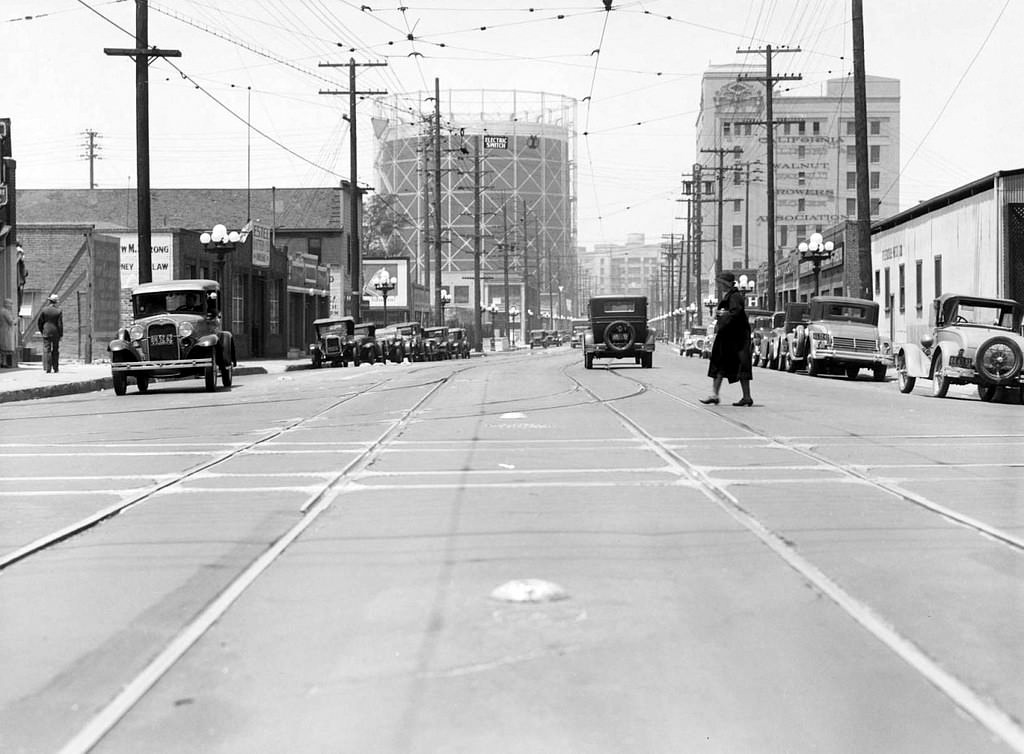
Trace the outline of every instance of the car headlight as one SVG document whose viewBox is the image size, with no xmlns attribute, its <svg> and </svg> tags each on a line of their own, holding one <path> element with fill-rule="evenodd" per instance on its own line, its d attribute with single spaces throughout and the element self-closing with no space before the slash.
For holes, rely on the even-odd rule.
<svg viewBox="0 0 1024 754">
<path fill-rule="evenodd" d="M 184 337 L 188 337 L 192 335 L 194 331 L 193 324 L 187 321 L 179 322 L 178 328 L 178 332 L 179 336 Z"/>
<path fill-rule="evenodd" d="M 130 340 L 136 341 L 140 340 L 144 337 L 145 333 L 145 329 L 140 325 L 132 325 L 128 331 Z"/>
</svg>

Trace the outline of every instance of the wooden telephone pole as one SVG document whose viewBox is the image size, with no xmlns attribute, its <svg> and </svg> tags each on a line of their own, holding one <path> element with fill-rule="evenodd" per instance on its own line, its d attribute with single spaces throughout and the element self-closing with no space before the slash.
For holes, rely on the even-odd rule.
<svg viewBox="0 0 1024 754">
<path fill-rule="evenodd" d="M 163 57 L 181 57 L 180 50 L 164 50 L 148 47 L 148 0 L 136 0 L 136 48 L 103 48 L 106 55 L 132 57 L 135 63 L 136 81 L 137 160 L 138 252 L 139 284 L 152 282 L 150 181 L 149 160 L 148 73 L 149 59 Z"/>
<path fill-rule="evenodd" d="M 357 95 L 375 95 L 388 93 L 381 90 L 357 90 L 355 78 L 355 70 L 357 66 L 373 67 L 386 66 L 385 62 L 358 63 L 351 57 L 349 63 L 320 63 L 318 67 L 340 67 L 345 65 L 349 66 L 349 87 L 348 91 L 320 90 L 319 94 L 328 94 L 332 95 L 349 94 L 350 163 L 350 240 L 349 257 L 351 292 L 350 313 L 358 323 L 361 319 L 362 279 L 360 237 L 360 208 L 361 200 L 357 180 L 357 155 L 356 100 Z M 409 294 L 411 303 L 411 290 Z"/>
</svg>

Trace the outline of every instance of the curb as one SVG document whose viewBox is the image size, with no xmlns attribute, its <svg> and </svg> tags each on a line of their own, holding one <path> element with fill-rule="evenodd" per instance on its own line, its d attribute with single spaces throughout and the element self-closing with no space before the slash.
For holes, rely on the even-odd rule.
<svg viewBox="0 0 1024 754">
<path fill-rule="evenodd" d="M 112 377 L 104 377 L 77 382 L 38 386 L 4 391 L 0 391 L 0 403 L 55 397 L 113 389 Z M 234 376 L 241 376 L 265 374 L 269 373 L 265 367 L 259 366 L 239 366 L 234 369 Z M 309 365 L 304 362 L 285 366 L 284 372 L 308 369 Z"/>
</svg>

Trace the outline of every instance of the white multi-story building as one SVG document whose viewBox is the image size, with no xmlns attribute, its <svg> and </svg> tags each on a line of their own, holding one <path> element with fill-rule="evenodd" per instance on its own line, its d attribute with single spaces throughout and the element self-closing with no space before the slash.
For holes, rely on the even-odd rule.
<svg viewBox="0 0 1024 754">
<path fill-rule="evenodd" d="M 721 248 L 722 268 L 755 268 L 767 260 L 766 121 L 767 88 L 763 82 L 744 77 L 765 76 L 765 67 L 737 64 L 712 66 L 704 73 L 697 129 L 697 161 L 701 164 L 703 181 L 714 183 L 714 193 L 701 197 L 703 279 L 711 278 Z M 789 253 L 810 235 L 857 216 L 853 83 L 851 78 L 827 80 L 822 94 L 810 95 L 777 92 L 773 96 L 775 205 L 775 255 Z M 869 177 L 872 219 L 885 217 L 899 210 L 900 82 L 896 79 L 871 76 L 866 77 L 868 128 Z M 719 235 L 719 203 L 721 207 L 721 231 Z"/>
</svg>

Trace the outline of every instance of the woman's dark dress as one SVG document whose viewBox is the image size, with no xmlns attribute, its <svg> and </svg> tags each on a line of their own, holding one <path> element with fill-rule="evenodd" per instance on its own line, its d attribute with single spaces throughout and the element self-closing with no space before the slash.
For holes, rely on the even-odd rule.
<svg viewBox="0 0 1024 754">
<path fill-rule="evenodd" d="M 751 335 L 749 323 L 745 310 L 743 295 L 734 288 L 720 300 L 718 307 L 720 314 L 716 327 L 707 376 L 727 379 L 729 383 L 752 379 L 752 367 L 750 339 Z"/>
</svg>

